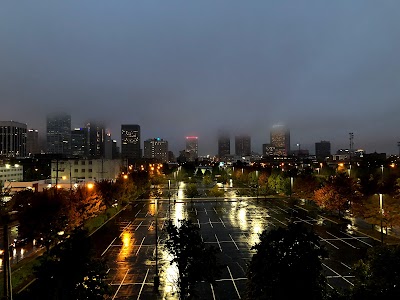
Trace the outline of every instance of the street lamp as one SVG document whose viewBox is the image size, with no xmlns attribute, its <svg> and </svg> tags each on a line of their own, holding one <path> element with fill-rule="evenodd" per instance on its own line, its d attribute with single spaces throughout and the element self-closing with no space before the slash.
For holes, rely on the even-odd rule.
<svg viewBox="0 0 400 300">
<path fill-rule="evenodd" d="M 156 239 L 155 244 L 155 262 L 156 272 L 154 278 L 154 289 L 158 290 L 159 284 L 160 282 L 158 270 L 158 204 L 157 197 L 155 197 L 155 231 Z"/>
<path fill-rule="evenodd" d="M 170 197 L 171 199 L 170 186 L 171 180 L 168 180 L 168 200 L 169 216 L 169 220 L 170 218 L 170 213 L 171 215 L 170 206 Z"/>
<path fill-rule="evenodd" d="M 380 219 L 381 235 L 381 242 L 383 245 L 383 194 L 380 193 L 379 196 L 380 212 Z"/>
</svg>

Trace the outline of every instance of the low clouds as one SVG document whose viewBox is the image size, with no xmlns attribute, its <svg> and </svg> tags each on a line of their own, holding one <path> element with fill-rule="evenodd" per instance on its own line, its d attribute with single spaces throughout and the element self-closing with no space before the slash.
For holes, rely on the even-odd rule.
<svg viewBox="0 0 400 300">
<path fill-rule="evenodd" d="M 233 134 L 249 131 L 255 151 L 261 151 L 261 144 L 269 141 L 269 130 L 273 123 L 284 122 L 290 126 L 293 144 L 300 143 L 313 152 L 313 144 L 322 139 L 331 140 L 333 150 L 348 145 L 348 132 L 355 132 L 354 145 L 367 151 L 397 153 L 398 127 L 400 63 L 397 57 L 400 49 L 400 22 L 397 15 L 400 5 L 397 1 L 360 1 L 323 3 L 319 1 L 282 1 L 276 2 L 254 1 L 247 3 L 240 1 L 203 1 L 199 3 L 175 1 L 148 1 L 139 3 L 130 1 L 105 1 L 56 3 L 52 1 L 18 2 L 1 3 L 0 16 L 0 66 L 0 97 L 2 106 L 0 119 L 27 122 L 29 127 L 44 129 L 46 112 L 64 110 L 71 113 L 74 126 L 81 126 L 88 119 L 97 118 L 105 120 L 117 141 L 121 123 L 140 123 L 144 139 L 158 136 L 168 139 L 175 153 L 184 146 L 183 137 L 188 134 L 198 134 L 201 154 L 216 153 L 216 136 L 219 128 L 230 128 Z"/>
</svg>

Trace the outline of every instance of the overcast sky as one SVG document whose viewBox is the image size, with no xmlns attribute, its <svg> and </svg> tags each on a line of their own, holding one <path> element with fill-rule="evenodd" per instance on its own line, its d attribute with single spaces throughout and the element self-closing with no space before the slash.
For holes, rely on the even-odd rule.
<svg viewBox="0 0 400 300">
<path fill-rule="evenodd" d="M 172 0 L 116 1 L 17 1 L 5 0 L 0 2 L 0 120 L 12 120 L 24 123 L 45 133 L 46 114 L 62 111 L 72 114 L 72 127 L 82 127 L 87 120 L 103 121 L 120 144 L 120 124 L 140 124 L 143 139 L 160 137 L 169 141 L 171 150 L 176 153 L 185 147 L 185 135 L 198 135 L 200 155 L 217 153 L 217 130 L 228 129 L 232 135 L 246 133 L 252 136 L 252 150 L 261 153 L 261 144 L 269 142 L 269 133 L 273 124 L 284 123 L 290 128 L 292 149 L 297 143 L 314 154 L 314 143 L 323 140 L 331 141 L 332 151 L 349 147 L 349 133 L 354 132 L 354 148 L 398 155 L 397 143 L 400 139 L 400 1 L 296 1 L 243 1 L 225 0 L 178 1 Z M 234 151 L 234 138 L 230 144 Z"/>
</svg>

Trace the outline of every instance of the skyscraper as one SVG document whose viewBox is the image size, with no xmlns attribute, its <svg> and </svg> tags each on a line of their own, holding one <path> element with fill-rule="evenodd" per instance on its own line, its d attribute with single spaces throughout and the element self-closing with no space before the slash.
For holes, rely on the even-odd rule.
<svg viewBox="0 0 400 300">
<path fill-rule="evenodd" d="M 128 159 L 128 161 L 133 161 L 141 158 L 141 151 L 140 144 L 141 146 L 140 133 L 140 126 L 136 124 L 126 124 L 121 126 L 121 157 L 124 159 Z"/>
<path fill-rule="evenodd" d="M 88 156 L 88 132 L 87 128 L 75 128 L 75 129 L 71 131 L 71 152 L 72 156 L 82 158 L 87 158 Z"/>
<path fill-rule="evenodd" d="M 27 132 L 27 144 L 26 148 L 27 150 L 27 154 L 40 154 L 40 152 L 39 133 L 37 129 L 29 129 Z"/>
<path fill-rule="evenodd" d="M 279 156 L 288 156 L 290 152 L 290 131 L 283 125 L 274 125 L 270 133 L 270 143 L 274 148 L 275 146 L 275 151 L 274 155 Z"/>
<path fill-rule="evenodd" d="M 331 145 L 329 141 L 323 141 L 319 142 L 316 142 L 315 145 L 315 152 L 316 158 L 322 160 L 330 156 L 331 154 Z"/>
<path fill-rule="evenodd" d="M 190 153 L 189 154 L 189 161 L 195 161 L 198 157 L 198 137 L 193 136 L 190 136 L 186 137 L 186 152 Z"/>
<path fill-rule="evenodd" d="M 47 116 L 47 153 L 56 154 L 60 154 L 69 155 L 71 148 L 71 116 L 67 114 L 56 114 Z"/>
<path fill-rule="evenodd" d="M 11 157 L 26 157 L 27 130 L 27 126 L 26 124 L 13 121 L 0 121 L 0 156 Z"/>
<path fill-rule="evenodd" d="M 168 162 L 168 142 L 162 139 L 158 138 L 153 138 L 155 139 L 149 139 L 145 141 L 144 142 L 144 157 L 146 158 L 155 159 L 160 162 Z"/>
<path fill-rule="evenodd" d="M 88 154 L 89 158 L 104 158 L 105 156 L 105 128 L 103 125 L 96 122 L 91 121 L 86 124 L 87 131 L 88 137 Z"/>
<path fill-rule="evenodd" d="M 218 156 L 220 159 L 225 158 L 225 157 L 230 155 L 230 138 L 229 133 L 225 132 L 220 132 L 218 139 Z"/>
<path fill-rule="evenodd" d="M 238 136 L 235 136 L 235 155 L 240 156 L 250 156 L 251 154 L 251 137 L 248 135 L 242 135 Z"/>
</svg>

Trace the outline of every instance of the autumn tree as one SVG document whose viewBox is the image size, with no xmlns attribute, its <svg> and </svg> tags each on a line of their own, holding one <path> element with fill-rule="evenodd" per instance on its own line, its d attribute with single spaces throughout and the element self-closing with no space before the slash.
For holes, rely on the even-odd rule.
<svg viewBox="0 0 400 300">
<path fill-rule="evenodd" d="M 293 184 L 293 193 L 297 198 L 304 199 L 312 199 L 314 196 L 314 192 L 319 189 L 320 185 L 320 183 L 318 179 L 314 176 L 310 175 L 305 175 L 307 176 L 300 176 L 295 178 Z"/>
<path fill-rule="evenodd" d="M 106 210 L 106 206 L 104 202 L 95 190 L 94 187 L 78 186 L 72 194 L 68 207 L 68 214 L 69 212 L 68 220 L 69 230 L 72 230 L 76 227 L 83 225 L 85 221 L 91 218 L 96 216 L 102 212 Z"/>
<path fill-rule="evenodd" d="M 314 192 L 314 201 L 321 207 L 330 211 L 337 211 L 339 216 L 346 210 L 355 207 L 360 204 L 361 198 L 359 193 L 352 179 L 343 173 L 331 177 L 324 185 L 324 186 Z"/>
</svg>

